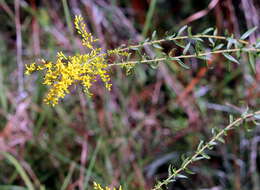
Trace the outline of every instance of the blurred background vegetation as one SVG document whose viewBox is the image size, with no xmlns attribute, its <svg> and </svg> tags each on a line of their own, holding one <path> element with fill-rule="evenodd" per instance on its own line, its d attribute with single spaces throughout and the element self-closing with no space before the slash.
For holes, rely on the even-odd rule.
<svg viewBox="0 0 260 190">
<path fill-rule="evenodd" d="M 209 27 L 217 27 L 220 34 L 228 31 L 238 37 L 248 29 L 260 24 L 260 5 L 259 0 L 82 0 L 0 0 L 0 151 L 12 154 L 18 162 L 15 168 L 5 157 L 0 155 L 0 190 L 23 190 L 26 184 L 19 174 L 18 167 L 22 166 L 36 189 L 64 190 L 89 189 L 94 180 L 99 183 L 116 187 L 121 184 L 124 190 L 143 189 L 151 189 L 156 181 L 167 177 L 169 163 L 178 166 L 181 162 L 180 158 L 183 153 L 193 152 L 200 140 L 209 140 L 213 126 L 221 128 L 228 123 L 230 114 L 238 116 L 248 107 L 253 110 L 260 108 L 260 64 L 258 59 L 255 74 L 250 68 L 249 64 L 242 59 L 240 66 L 229 63 L 220 55 L 216 55 L 206 65 L 203 61 L 191 60 L 192 70 L 185 70 L 177 65 L 160 64 L 156 70 L 139 65 L 129 77 L 119 68 L 114 68 L 112 74 L 112 91 L 108 92 L 98 82 L 92 89 L 94 96 L 89 99 L 78 86 L 71 89 L 72 94 L 67 96 L 59 105 L 53 108 L 44 104 L 42 101 L 47 89 L 41 84 L 42 76 L 38 74 L 28 77 L 23 77 L 24 65 L 41 58 L 54 60 L 57 52 L 62 51 L 68 54 L 85 51 L 73 28 L 74 15 L 81 14 L 87 22 L 89 29 L 99 40 L 100 47 L 108 49 L 117 47 L 122 44 L 132 44 L 142 40 L 156 30 L 160 37 L 164 37 L 166 32 L 176 32 L 184 23 L 192 26 L 194 33 L 200 32 Z M 232 131 L 226 139 L 227 143 L 209 152 L 213 159 L 193 164 L 191 168 L 197 174 L 189 176 L 189 180 L 179 180 L 168 189 L 238 190 L 251 189 L 260 190 L 260 159 L 259 155 L 260 127 L 253 127 L 249 133 L 243 127 L 251 128 L 252 124 L 248 123 L 238 130 Z M 259 29 L 248 40 L 253 43 L 260 34 Z M 163 44 L 165 51 L 175 48 L 172 43 Z"/>
</svg>

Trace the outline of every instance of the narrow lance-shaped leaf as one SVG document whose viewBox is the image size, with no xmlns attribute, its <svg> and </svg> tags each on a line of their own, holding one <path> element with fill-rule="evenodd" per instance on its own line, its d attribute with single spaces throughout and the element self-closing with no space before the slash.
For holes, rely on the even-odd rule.
<svg viewBox="0 0 260 190">
<path fill-rule="evenodd" d="M 240 39 L 243 40 L 244 40 L 252 34 L 257 28 L 258 27 L 253 27 L 255 28 L 252 28 L 247 31 L 242 35 Z"/>
<path fill-rule="evenodd" d="M 254 73 L 256 73 L 255 60 L 255 58 L 252 52 L 248 52 L 249 61 L 251 68 Z"/>
<path fill-rule="evenodd" d="M 232 62 L 234 62 L 238 64 L 240 64 L 234 57 L 229 54 L 225 53 L 222 53 L 226 58 Z"/>
<path fill-rule="evenodd" d="M 147 42 L 151 39 L 148 38 L 147 37 L 144 41 L 145 44 Z"/>
<path fill-rule="evenodd" d="M 236 43 L 236 40 L 232 37 L 231 37 L 226 40 L 228 40 L 227 49 L 229 49 L 233 46 L 232 45 Z"/>
<path fill-rule="evenodd" d="M 168 58 L 173 61 L 177 61 L 178 64 L 182 67 L 186 69 L 190 69 L 190 67 L 185 64 L 178 58 L 170 57 L 172 58 Z"/>
<path fill-rule="evenodd" d="M 215 43 L 213 39 L 211 38 L 208 39 L 210 43 L 212 46 L 213 47 L 215 47 Z"/>
<path fill-rule="evenodd" d="M 187 179 L 188 177 L 182 174 L 177 174 L 176 177 L 179 178 Z"/>
<path fill-rule="evenodd" d="M 185 48 L 185 45 L 183 40 L 179 40 L 178 42 L 177 40 L 173 42 L 178 46 L 182 48 Z"/>
<path fill-rule="evenodd" d="M 186 31 L 187 25 L 186 25 L 182 27 L 181 27 L 178 32 L 177 35 L 178 36 L 180 36 L 184 31 L 185 29 Z"/>
<path fill-rule="evenodd" d="M 205 35 L 207 34 L 214 30 L 214 28 L 211 27 L 211 28 L 206 29 L 201 33 Z"/>
<path fill-rule="evenodd" d="M 204 159 L 204 157 L 200 156 L 195 158 L 194 159 L 193 161 L 195 161 L 193 162 L 198 161 Z"/>
<path fill-rule="evenodd" d="M 191 43 L 189 42 L 184 49 L 183 53 L 184 55 L 187 54 L 188 51 L 191 45 Z"/>
<path fill-rule="evenodd" d="M 155 39 L 157 34 L 157 33 L 156 29 L 152 34 L 152 39 Z"/>
<path fill-rule="evenodd" d="M 218 29 L 216 27 L 213 33 L 213 34 L 215 37 L 218 33 Z"/>
<path fill-rule="evenodd" d="M 164 49 L 158 44 L 153 44 L 152 46 L 158 49 Z"/>
<path fill-rule="evenodd" d="M 149 63 L 149 66 L 153 69 L 157 69 L 159 65 L 159 62 L 158 61 L 154 61 L 154 62 Z"/>
<path fill-rule="evenodd" d="M 192 36 L 192 28 L 190 27 L 189 26 L 187 32 L 188 30 L 188 35 L 190 39 Z"/>
<path fill-rule="evenodd" d="M 184 170 L 185 170 L 185 172 L 192 175 L 195 174 L 195 173 L 186 167 Z"/>
<path fill-rule="evenodd" d="M 139 49 L 136 47 L 130 47 L 131 50 L 137 51 Z"/>
<path fill-rule="evenodd" d="M 215 51 L 220 49 L 225 45 L 223 43 L 219 44 L 212 50 Z"/>
<path fill-rule="evenodd" d="M 210 156 L 203 152 L 202 154 L 201 152 L 201 156 L 205 158 L 206 159 L 210 159 Z"/>
</svg>

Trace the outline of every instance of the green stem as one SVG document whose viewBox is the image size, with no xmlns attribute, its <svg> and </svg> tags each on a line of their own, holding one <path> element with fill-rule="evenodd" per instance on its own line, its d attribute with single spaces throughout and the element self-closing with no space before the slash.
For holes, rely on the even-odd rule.
<svg viewBox="0 0 260 190">
<path fill-rule="evenodd" d="M 198 34 L 200 35 L 196 35 L 189 37 L 191 36 L 180 36 L 168 39 L 163 39 L 157 40 L 146 42 L 142 44 L 135 45 L 120 49 L 118 50 L 121 51 L 125 51 L 129 50 L 133 48 L 137 48 L 142 47 L 146 45 L 150 45 L 158 43 L 161 43 L 167 41 L 171 41 L 187 39 L 192 38 L 210 38 L 222 40 L 228 40 L 228 37 L 222 36 L 208 35 Z M 243 44 L 248 45 L 249 43 L 247 41 L 243 40 L 236 40 L 239 42 Z"/>
<path fill-rule="evenodd" d="M 146 17 L 144 29 L 143 28 L 142 35 L 144 37 L 146 37 L 147 34 L 151 24 L 152 19 L 155 9 L 157 1 L 158 0 L 151 0 L 151 1 L 148 12 Z"/>
<path fill-rule="evenodd" d="M 177 175 L 186 170 L 189 165 L 199 156 L 215 142 L 222 136 L 226 133 L 225 132 L 231 129 L 235 126 L 240 123 L 246 119 L 254 117 L 255 115 L 259 115 L 260 114 L 260 110 L 253 113 L 247 114 L 235 120 L 235 121 L 231 123 L 214 136 L 213 137 L 212 139 L 198 150 L 196 152 L 182 167 L 175 171 L 175 172 L 162 182 L 155 186 L 152 190 L 157 190 L 161 189 L 161 187 L 168 184 L 171 180 L 176 178 Z"/>
<path fill-rule="evenodd" d="M 19 163 L 16 159 L 15 157 L 10 154 L 6 152 L 0 152 L 0 154 L 1 154 L 15 167 L 17 171 L 20 175 L 26 185 L 28 189 L 29 190 L 33 190 L 35 189 L 29 177 L 26 173 L 22 166 Z"/>
<path fill-rule="evenodd" d="M 260 52 L 260 49 L 252 48 L 244 48 L 240 49 L 238 48 L 234 48 L 236 49 L 231 49 L 219 50 L 211 52 L 207 52 L 199 54 L 185 55 L 178 56 L 174 57 L 169 57 L 173 59 L 174 58 L 178 59 L 185 58 L 192 58 L 204 56 L 212 54 L 227 53 L 235 52 L 240 51 L 252 52 L 252 51 L 256 52 Z M 130 64 L 147 63 L 163 61 L 170 59 L 166 57 L 164 57 L 162 58 L 153 59 L 149 60 L 134 61 L 124 62 L 111 64 L 108 66 L 125 65 Z"/>
</svg>

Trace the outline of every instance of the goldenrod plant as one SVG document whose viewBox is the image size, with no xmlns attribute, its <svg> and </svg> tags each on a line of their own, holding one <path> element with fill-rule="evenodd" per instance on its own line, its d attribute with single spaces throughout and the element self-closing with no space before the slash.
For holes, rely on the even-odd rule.
<svg viewBox="0 0 260 190">
<path fill-rule="evenodd" d="M 107 51 L 95 47 L 95 43 L 99 40 L 94 38 L 92 34 L 88 32 L 82 16 L 76 16 L 74 22 L 76 31 L 82 38 L 82 45 L 86 47 L 89 53 L 80 54 L 76 54 L 72 56 L 67 56 L 60 52 L 57 53 L 57 59 L 55 63 L 43 59 L 39 62 L 26 65 L 26 74 L 30 74 L 34 71 L 44 71 L 45 73 L 43 84 L 49 86 L 49 92 L 43 101 L 54 106 L 58 103 L 59 99 L 64 98 L 69 92 L 68 88 L 74 84 L 82 84 L 86 93 L 91 96 L 90 89 L 98 77 L 104 82 L 106 89 L 111 90 L 110 76 L 108 71 L 111 66 L 120 66 L 126 69 L 128 74 L 138 64 L 147 64 L 152 66 L 153 68 L 157 66 L 159 62 L 176 63 L 188 70 L 190 67 L 184 63 L 182 59 L 195 58 L 207 60 L 210 59 L 212 54 L 222 54 L 230 61 L 239 64 L 239 61 L 230 54 L 236 52 L 239 59 L 241 51 L 249 54 L 249 60 L 253 70 L 254 70 L 254 60 L 260 51 L 260 41 L 256 44 L 249 44 L 245 39 L 257 28 L 254 28 L 245 33 L 240 39 L 234 39 L 233 36 L 217 36 L 217 29 L 209 28 L 207 29 L 200 34 L 193 35 L 190 28 L 185 26 L 180 29 L 177 34 L 168 35 L 163 39 L 158 40 L 155 31 L 150 40 L 149 38 L 139 44 Z M 160 57 L 151 57 L 141 52 L 145 46 L 151 46 L 156 49 L 163 49 L 160 44 L 167 41 L 171 41 L 183 49 L 182 55 L 177 56 L 173 56 L 173 50 L 168 53 L 160 53 Z M 118 60 L 122 60 L 124 61 L 113 63 L 108 63 L 108 57 L 113 55 L 117 56 Z M 131 60 L 132 56 L 136 51 L 140 58 L 137 60 Z M 187 30 L 188 35 L 181 35 Z"/>
<path fill-rule="evenodd" d="M 131 73 L 131 70 L 138 65 L 142 64 L 146 64 L 155 69 L 161 61 L 167 64 L 178 64 L 185 69 L 189 69 L 190 65 L 186 64 L 184 59 L 195 58 L 205 60 L 210 60 L 213 54 L 221 54 L 229 61 L 233 63 L 240 64 L 239 60 L 242 53 L 247 55 L 250 66 L 253 72 L 255 72 L 255 60 L 260 54 L 260 43 L 258 40 L 255 44 L 251 44 L 245 40 L 257 29 L 253 28 L 242 35 L 240 39 L 236 39 L 231 35 L 227 34 L 223 36 L 218 35 L 218 31 L 213 28 L 209 28 L 198 34 L 193 34 L 191 28 L 187 26 L 183 26 L 178 32 L 170 35 L 166 35 L 164 39 L 158 39 L 155 31 L 150 38 L 146 39 L 138 44 L 125 47 L 121 47 L 111 50 L 106 50 L 96 47 L 98 40 L 92 34 L 87 31 L 86 25 L 83 20 L 82 16 L 76 16 L 74 22 L 76 31 L 81 37 L 82 45 L 86 47 L 88 53 L 66 56 L 61 52 L 57 53 L 57 60 L 54 62 L 43 60 L 39 62 L 26 65 L 26 74 L 30 74 L 35 71 L 44 71 L 44 79 L 43 84 L 48 86 L 49 90 L 44 100 L 48 104 L 55 106 L 69 91 L 69 86 L 80 84 L 84 87 L 84 91 L 90 96 L 92 95 L 91 90 L 92 85 L 100 78 L 103 82 L 106 89 L 111 90 L 111 77 L 109 73 L 109 69 L 115 66 L 119 66 L 126 69 L 127 74 Z M 161 189 L 178 178 L 188 178 L 182 172 L 193 173 L 189 168 L 190 164 L 202 159 L 210 159 L 206 151 L 212 148 L 220 142 L 224 143 L 224 137 L 228 131 L 241 124 L 248 121 L 252 121 L 256 123 L 260 118 L 260 111 L 252 112 L 247 111 L 241 115 L 242 116 L 235 120 L 231 117 L 229 125 L 222 129 L 215 129 L 212 131 L 213 137 L 206 143 L 201 141 L 198 146 L 196 152 L 192 155 L 184 158 L 182 163 L 179 169 L 170 166 L 168 178 L 157 183 L 153 190 Z M 175 44 L 182 49 L 182 53 L 178 56 L 173 49 L 167 53 L 163 53 L 163 43 L 168 41 Z M 154 48 L 156 50 L 160 50 L 156 57 L 152 57 L 144 53 L 144 47 Z M 111 190 L 110 188 L 102 186 L 94 182 L 94 190 Z M 108 61 L 111 56 L 115 57 L 116 61 L 111 63 Z M 119 190 L 123 190 L 120 186 Z"/>
</svg>

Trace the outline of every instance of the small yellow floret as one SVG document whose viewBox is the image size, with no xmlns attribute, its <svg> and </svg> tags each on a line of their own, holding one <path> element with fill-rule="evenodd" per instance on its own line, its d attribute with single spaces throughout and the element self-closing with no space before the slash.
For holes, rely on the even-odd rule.
<svg viewBox="0 0 260 190">
<path fill-rule="evenodd" d="M 101 185 L 95 182 L 93 184 L 94 190 L 116 190 L 116 188 L 110 189 L 112 188 L 107 187 L 107 186 L 103 188 Z M 122 190 L 122 189 L 121 185 L 118 190 Z"/>
<path fill-rule="evenodd" d="M 92 34 L 87 32 L 86 28 L 86 24 L 85 24 L 82 16 L 80 15 L 76 15 L 78 16 L 75 16 L 74 24 L 78 34 L 81 35 L 82 39 L 82 45 L 86 46 L 87 48 L 91 49 L 95 48 L 93 46 L 93 43 L 98 41 L 98 39 L 95 39 L 92 35 Z"/>
<path fill-rule="evenodd" d="M 30 75 L 34 70 L 35 72 L 36 68 L 35 63 L 33 63 L 29 65 L 26 64 L 26 66 L 25 64 L 26 70 L 25 74 L 28 75 Z"/>
</svg>

